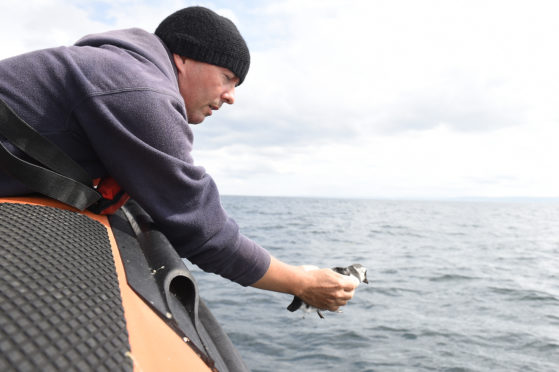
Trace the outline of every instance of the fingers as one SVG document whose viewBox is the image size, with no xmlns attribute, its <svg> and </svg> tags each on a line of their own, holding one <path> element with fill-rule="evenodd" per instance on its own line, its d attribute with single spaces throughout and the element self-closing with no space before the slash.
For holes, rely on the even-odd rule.
<svg viewBox="0 0 559 372">
<path fill-rule="evenodd" d="M 348 301 L 352 299 L 354 295 L 355 291 L 356 290 L 352 290 L 350 291 L 346 291 L 344 292 L 344 296 L 341 297 L 343 300 Z"/>
<path fill-rule="evenodd" d="M 328 304 L 328 305 L 323 309 L 331 311 L 336 311 L 341 307 L 347 305 L 348 302 L 353 298 L 355 291 L 356 290 L 352 289 L 348 291 L 344 289 L 337 291 L 336 295 L 330 300 Z"/>
<path fill-rule="evenodd" d="M 327 300 L 321 303 L 321 305 L 317 306 L 319 309 L 331 311 L 336 311 L 341 307 L 346 305 L 351 298 L 347 299 L 344 299 L 340 297 L 336 297 L 338 298 L 333 298 L 329 300 Z"/>
<path fill-rule="evenodd" d="M 341 306 L 346 305 L 348 301 L 349 301 L 353 298 L 355 291 L 353 290 L 349 291 L 345 291 L 339 294 L 337 299 L 338 301 L 337 303 Z"/>
<path fill-rule="evenodd" d="M 352 299 L 355 293 L 355 290 L 359 284 L 359 280 L 352 276 L 339 275 L 342 280 L 342 290 L 337 293 L 335 304 L 329 311 L 337 311 L 339 307 L 344 306 Z"/>
<path fill-rule="evenodd" d="M 327 307 L 326 310 L 334 312 L 338 310 L 341 307 L 347 305 L 348 301 L 352 298 L 350 298 L 346 300 L 344 299 L 339 299 L 335 301 L 335 303 L 330 306 Z"/>
</svg>

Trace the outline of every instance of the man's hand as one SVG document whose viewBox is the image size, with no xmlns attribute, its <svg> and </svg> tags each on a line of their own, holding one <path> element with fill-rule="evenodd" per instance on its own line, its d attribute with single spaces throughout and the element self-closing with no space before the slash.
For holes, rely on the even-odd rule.
<svg viewBox="0 0 559 372">
<path fill-rule="evenodd" d="M 330 269 L 318 269 L 315 267 L 297 267 L 286 264 L 272 257 L 270 265 L 265 275 L 258 281 L 251 286 L 258 288 L 291 294 L 300 298 L 306 303 L 319 309 L 324 309 L 332 311 L 336 311 L 340 306 L 344 306 L 353 297 L 354 291 L 359 282 L 356 278 L 339 274 Z"/>
<path fill-rule="evenodd" d="M 306 272 L 309 277 L 308 284 L 304 286 L 301 286 L 299 294 L 295 294 L 309 305 L 323 310 L 336 311 L 340 306 L 344 306 L 353 297 L 355 289 L 358 286 L 359 282 L 356 278 L 339 274 L 330 269 L 321 269 Z"/>
</svg>

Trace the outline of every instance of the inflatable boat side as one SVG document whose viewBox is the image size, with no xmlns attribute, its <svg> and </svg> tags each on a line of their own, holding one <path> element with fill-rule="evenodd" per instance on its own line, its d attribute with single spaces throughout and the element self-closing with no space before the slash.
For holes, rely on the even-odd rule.
<svg viewBox="0 0 559 372">
<path fill-rule="evenodd" d="M 0 250 L 2 257 L 0 284 L 0 370 L 67 370 L 71 369 L 103 371 L 127 370 L 150 371 L 247 371 L 246 367 L 228 338 L 198 295 L 196 281 L 162 234 L 157 231 L 148 215 L 132 201 L 110 219 L 87 212 L 78 212 L 72 208 L 45 198 L 0 198 Z"/>
</svg>

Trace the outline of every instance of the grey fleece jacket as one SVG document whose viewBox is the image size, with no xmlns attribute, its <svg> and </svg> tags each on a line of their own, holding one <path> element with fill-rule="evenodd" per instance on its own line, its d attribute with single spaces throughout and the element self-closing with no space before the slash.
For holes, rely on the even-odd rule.
<svg viewBox="0 0 559 372">
<path fill-rule="evenodd" d="M 207 271 L 217 273 L 242 285 L 251 285 L 263 276 L 270 264 L 270 255 L 264 249 L 241 234 L 236 224 L 223 210 L 215 183 L 202 167 L 195 166 L 191 155 L 193 135 L 187 122 L 184 102 L 178 90 L 176 70 L 168 50 L 157 36 L 139 29 L 130 29 L 85 36 L 73 46 L 41 50 L 0 61 L 0 97 L 25 121 L 56 144 L 86 169 L 92 178 L 110 175 L 150 214 L 159 228 L 168 238 L 180 255 Z M 27 189 L 0 170 L 0 196 L 13 196 L 29 193 Z"/>
</svg>

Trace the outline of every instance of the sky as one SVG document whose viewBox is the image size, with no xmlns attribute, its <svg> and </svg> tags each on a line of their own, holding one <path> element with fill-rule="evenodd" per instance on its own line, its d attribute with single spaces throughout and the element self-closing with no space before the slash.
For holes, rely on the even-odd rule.
<svg viewBox="0 0 559 372">
<path fill-rule="evenodd" d="M 470 197 L 559 197 L 559 21 L 559 2 L 552 0 L 499 1 L 411 0 L 282 0 L 274 1 L 82 0 L 2 0 L 0 7 L 0 59 L 38 49 L 72 44 L 86 34 L 137 26 L 153 33 L 160 21 L 173 12 L 189 5 L 203 5 L 234 21 L 251 50 L 251 67 L 245 82 L 235 90 L 236 102 L 194 127 L 194 158 L 215 180 L 222 195 L 299 196 L 357 198 L 432 199 Z"/>
</svg>

